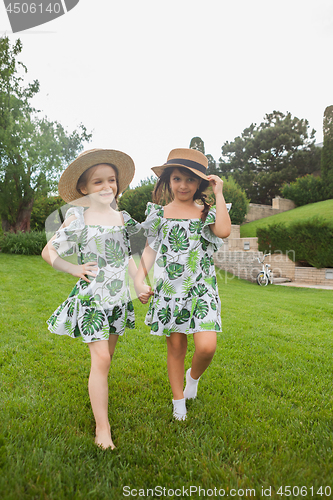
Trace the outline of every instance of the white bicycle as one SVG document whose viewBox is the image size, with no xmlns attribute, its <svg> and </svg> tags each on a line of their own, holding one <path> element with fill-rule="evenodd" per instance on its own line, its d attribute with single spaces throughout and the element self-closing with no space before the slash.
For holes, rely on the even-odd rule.
<svg viewBox="0 0 333 500">
<path fill-rule="evenodd" d="M 271 266 L 268 264 L 264 264 L 265 257 L 271 255 L 270 252 L 269 254 L 265 254 L 263 255 L 263 259 L 261 262 L 259 257 L 257 258 L 258 262 L 262 264 L 262 271 L 258 273 L 257 277 L 256 278 L 257 284 L 260 286 L 267 286 L 269 282 L 270 283 L 273 284 L 273 274 L 270 268 Z"/>
</svg>

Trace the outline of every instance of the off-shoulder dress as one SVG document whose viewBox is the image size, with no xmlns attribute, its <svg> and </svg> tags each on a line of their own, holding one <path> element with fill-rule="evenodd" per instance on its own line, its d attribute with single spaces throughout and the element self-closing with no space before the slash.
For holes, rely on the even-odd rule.
<svg viewBox="0 0 333 500">
<path fill-rule="evenodd" d="M 96 277 L 88 277 L 90 284 L 81 279 L 77 282 L 68 297 L 55 311 L 47 321 L 48 327 L 51 332 L 72 337 L 81 337 L 85 343 L 101 340 L 107 340 L 110 334 L 122 335 L 126 327 L 135 328 L 134 309 L 129 290 L 128 265 L 131 254 L 129 236 L 139 231 L 141 226 L 126 211 L 122 212 L 124 225 L 118 226 L 86 225 L 84 219 L 84 209 L 80 207 L 73 207 L 66 212 L 66 219 L 73 215 L 76 217 L 67 227 L 60 229 L 52 243 L 59 256 L 65 258 L 77 254 L 77 260 L 79 264 L 96 261 L 98 269 Z"/>
<path fill-rule="evenodd" d="M 173 332 L 189 334 L 201 331 L 221 331 L 221 307 L 213 258 L 213 253 L 223 244 L 223 240 L 215 236 L 209 226 L 215 222 L 216 216 L 215 208 L 211 207 L 204 222 L 200 219 L 176 219 L 164 218 L 164 207 L 153 203 L 147 203 L 146 219 L 141 225 L 145 230 L 149 246 L 157 252 L 154 268 L 154 295 L 150 303 L 145 322 L 151 329 L 151 334 L 168 336 Z"/>
</svg>

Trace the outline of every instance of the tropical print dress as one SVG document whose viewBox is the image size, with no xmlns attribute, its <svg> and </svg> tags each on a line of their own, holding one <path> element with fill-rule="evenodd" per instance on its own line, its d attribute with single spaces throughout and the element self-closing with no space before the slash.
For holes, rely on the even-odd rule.
<svg viewBox="0 0 333 500">
<path fill-rule="evenodd" d="M 147 218 L 141 225 L 145 230 L 149 246 L 157 252 L 154 268 L 154 295 L 150 303 L 145 322 L 151 329 L 152 334 L 170 336 L 170 332 L 179 332 L 189 334 L 200 331 L 221 331 L 220 301 L 217 286 L 213 254 L 223 243 L 223 240 L 215 236 L 208 225 L 215 223 L 216 215 L 216 209 L 211 207 L 204 222 L 199 219 L 164 219 L 164 208 L 158 204 L 148 203 L 146 213 Z"/>
<path fill-rule="evenodd" d="M 89 276 L 90 284 L 81 279 L 77 282 L 68 297 L 56 310 L 47 321 L 48 328 L 51 332 L 61 335 L 68 335 L 72 337 L 81 337 L 85 343 L 108 339 L 110 334 L 122 335 L 126 327 L 135 328 L 134 310 L 129 290 L 128 273 L 128 264 L 131 254 L 129 236 L 139 231 L 141 227 L 128 213 L 123 211 L 124 226 L 86 225 L 84 219 L 84 209 L 80 207 L 73 207 L 67 211 L 66 218 L 73 215 L 77 218 L 71 222 L 69 226 L 58 231 L 52 243 L 59 256 L 64 258 L 77 254 L 79 264 L 96 261 L 98 269 L 95 278 Z"/>
</svg>

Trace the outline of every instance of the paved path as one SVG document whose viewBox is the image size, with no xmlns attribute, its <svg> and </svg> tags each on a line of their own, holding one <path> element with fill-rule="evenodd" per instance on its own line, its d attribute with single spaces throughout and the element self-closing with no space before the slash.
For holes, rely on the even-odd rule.
<svg viewBox="0 0 333 500">
<path fill-rule="evenodd" d="M 333 292 L 333 282 L 332 285 L 318 285 L 309 283 L 299 282 L 285 282 L 283 283 L 274 283 L 275 285 L 282 286 L 297 287 L 312 288 L 321 289 L 332 290 Z"/>
</svg>

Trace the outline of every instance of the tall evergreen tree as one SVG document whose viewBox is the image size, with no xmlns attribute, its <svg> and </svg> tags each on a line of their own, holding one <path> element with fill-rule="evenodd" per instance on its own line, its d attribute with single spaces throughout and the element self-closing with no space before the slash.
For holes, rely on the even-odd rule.
<svg viewBox="0 0 333 500">
<path fill-rule="evenodd" d="M 333 105 L 326 107 L 324 114 L 323 125 L 324 140 L 323 147 L 321 153 L 321 174 L 326 197 L 329 198 L 333 198 Z"/>
<path fill-rule="evenodd" d="M 204 141 L 199 137 L 193 137 L 190 142 L 190 149 L 194 149 L 199 151 L 205 154 L 205 150 Z"/>
</svg>

